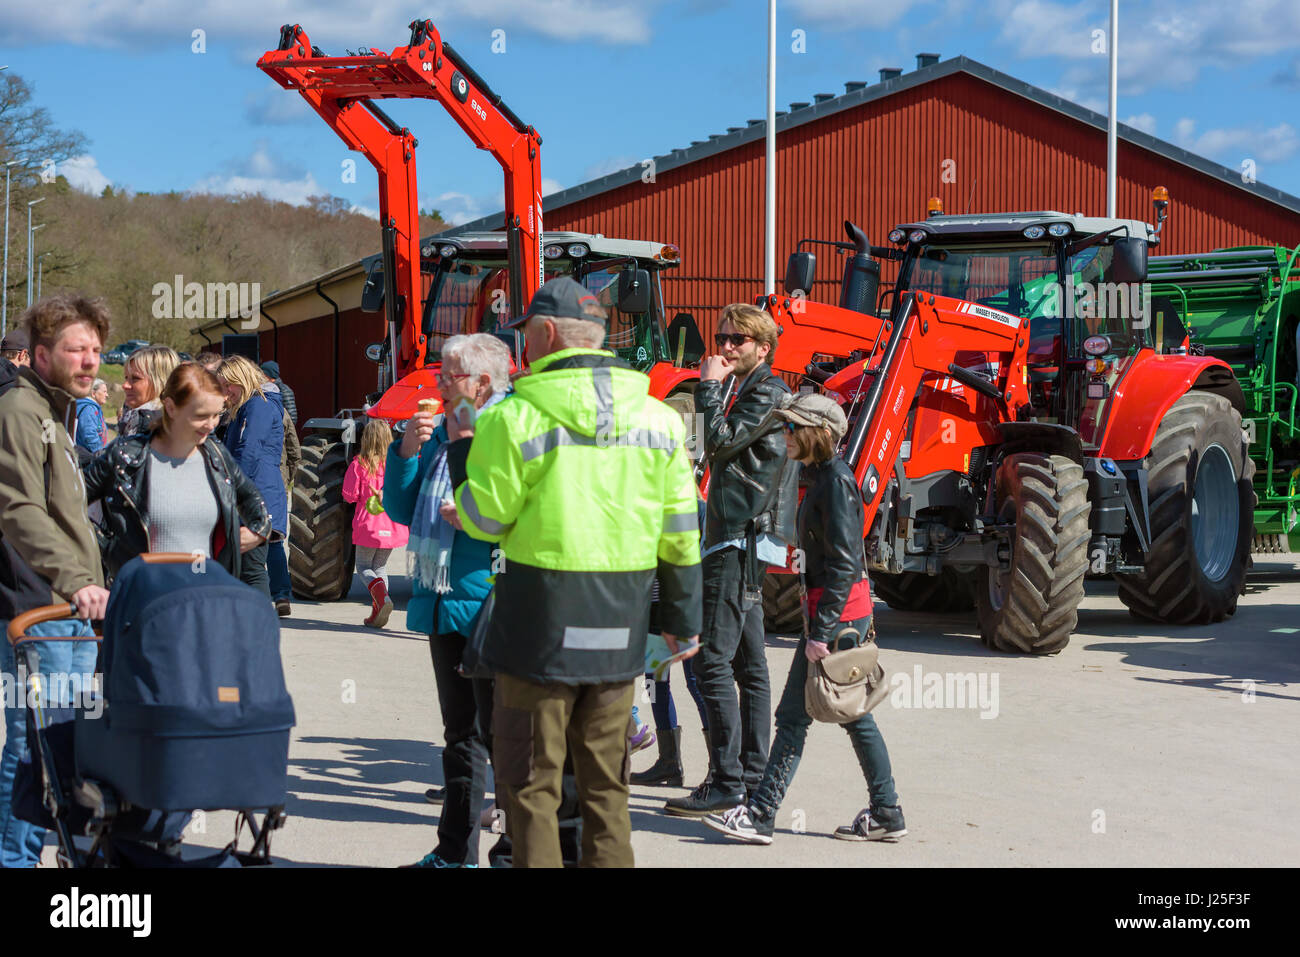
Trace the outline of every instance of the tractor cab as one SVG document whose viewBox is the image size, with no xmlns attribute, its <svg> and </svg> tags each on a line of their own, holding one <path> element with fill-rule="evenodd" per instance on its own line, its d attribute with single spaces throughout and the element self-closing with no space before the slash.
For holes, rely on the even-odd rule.
<svg viewBox="0 0 1300 957">
<path fill-rule="evenodd" d="M 699 335 L 681 337 L 685 343 L 670 344 L 666 327 L 660 273 L 679 264 L 680 254 L 676 246 L 656 242 L 610 239 L 598 234 L 551 232 L 542 234 L 544 279 L 569 276 L 581 282 L 596 295 L 609 314 L 608 348 L 643 372 L 658 362 L 678 360 L 678 351 L 685 352 L 678 364 L 699 360 Z M 502 335 L 520 360 L 513 332 L 503 328 L 514 313 L 510 299 L 507 237 L 501 232 L 473 232 L 445 238 L 436 235 L 421 242 L 421 269 L 426 292 L 419 329 L 426 341 L 426 365 L 439 363 L 442 343 L 454 335 L 482 332 Z M 362 309 L 372 311 L 382 310 L 383 282 L 381 256 L 370 262 Z M 382 348 L 373 356 L 383 365 L 388 365 Z M 675 325 L 694 324 L 689 315 Z"/>
<path fill-rule="evenodd" d="M 1159 227 L 1141 221 L 1039 211 L 1033 212 L 947 216 L 936 212 L 924 221 L 899 225 L 887 237 L 901 257 L 897 280 L 881 299 L 897 301 L 907 292 L 948 296 L 1030 320 L 1027 377 L 1035 419 L 1078 426 L 1082 433 L 1092 433 L 1103 420 L 1102 406 L 1140 350 L 1173 351 L 1186 348 L 1185 331 L 1179 336 L 1176 322 L 1161 322 L 1158 342 L 1147 282 L 1147 249 L 1159 242 Z M 1081 434 L 1085 444 L 1092 444 L 1094 434 Z M 1179 342 L 1164 341 L 1172 334 Z"/>
</svg>

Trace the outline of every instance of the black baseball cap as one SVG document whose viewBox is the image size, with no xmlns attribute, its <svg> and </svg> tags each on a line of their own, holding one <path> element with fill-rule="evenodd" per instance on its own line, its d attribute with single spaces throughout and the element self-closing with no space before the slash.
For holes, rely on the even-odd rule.
<svg viewBox="0 0 1300 957">
<path fill-rule="evenodd" d="M 505 324 L 505 328 L 517 328 L 533 316 L 580 319 L 597 322 L 608 329 L 608 316 L 596 296 L 583 285 L 568 277 L 557 277 L 545 283 L 533 297 L 526 312 L 523 316 Z"/>
<path fill-rule="evenodd" d="M 0 344 L 0 351 L 12 351 L 16 352 L 30 349 L 29 338 L 25 330 L 21 327 L 16 327 L 7 332 Z"/>
</svg>

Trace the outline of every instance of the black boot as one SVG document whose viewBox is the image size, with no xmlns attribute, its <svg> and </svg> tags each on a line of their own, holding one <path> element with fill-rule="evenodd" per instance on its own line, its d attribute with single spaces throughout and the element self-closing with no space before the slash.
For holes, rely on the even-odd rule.
<svg viewBox="0 0 1300 957">
<path fill-rule="evenodd" d="M 645 785 L 657 785 L 679 787 L 684 786 L 684 772 L 680 755 L 680 728 L 674 728 L 669 732 L 661 732 L 657 733 L 658 757 L 654 764 L 645 771 L 631 774 L 630 780 L 632 784 Z"/>
</svg>

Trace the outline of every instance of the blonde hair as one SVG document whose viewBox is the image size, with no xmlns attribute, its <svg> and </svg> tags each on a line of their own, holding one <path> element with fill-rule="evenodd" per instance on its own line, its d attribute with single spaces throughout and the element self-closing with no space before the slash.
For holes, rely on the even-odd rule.
<svg viewBox="0 0 1300 957">
<path fill-rule="evenodd" d="M 391 426 L 384 420 L 371 417 L 363 429 L 358 455 L 363 467 L 372 474 L 376 474 L 384 467 L 388 447 L 393 439 Z"/>
<path fill-rule="evenodd" d="M 769 313 L 759 307 L 746 303 L 733 303 L 724 307 L 720 315 L 719 329 L 723 323 L 729 322 L 737 331 L 754 338 L 757 347 L 766 344 L 771 347 L 765 360 L 770 364 L 774 361 L 779 331 L 776 324 Z"/>
<path fill-rule="evenodd" d="M 132 368 L 140 372 L 150 383 L 151 395 L 145 402 L 160 400 L 165 385 L 171 374 L 181 362 L 179 355 L 174 349 L 165 345 L 152 345 L 140 349 L 130 355 L 124 365 L 124 374 L 129 374 Z"/>
<path fill-rule="evenodd" d="M 241 355 L 232 355 L 225 358 L 216 371 L 216 375 L 225 383 L 238 386 L 240 390 L 240 399 L 229 409 L 232 415 L 240 409 L 255 393 L 265 401 L 266 397 L 262 386 L 269 381 L 261 369 L 249 359 Z"/>
</svg>

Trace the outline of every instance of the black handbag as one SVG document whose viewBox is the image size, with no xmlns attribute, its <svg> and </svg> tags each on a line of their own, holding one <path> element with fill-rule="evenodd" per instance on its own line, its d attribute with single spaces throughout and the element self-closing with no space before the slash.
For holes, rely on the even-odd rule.
<svg viewBox="0 0 1300 957">
<path fill-rule="evenodd" d="M 495 602 L 495 588 L 493 587 L 484 600 L 475 619 L 462 656 L 461 673 L 468 678 L 491 679 L 495 674 L 487 668 L 483 660 L 483 651 L 490 628 L 491 619 Z"/>
</svg>

